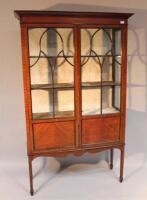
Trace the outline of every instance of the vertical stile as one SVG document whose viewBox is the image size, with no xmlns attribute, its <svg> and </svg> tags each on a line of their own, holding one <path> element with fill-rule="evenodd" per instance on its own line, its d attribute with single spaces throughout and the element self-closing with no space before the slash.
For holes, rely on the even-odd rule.
<svg viewBox="0 0 147 200">
<path fill-rule="evenodd" d="M 116 65 L 115 60 L 115 55 L 116 57 L 115 53 L 116 55 L 115 46 L 115 29 L 112 29 L 112 57 L 113 55 L 112 60 L 112 81 L 113 81 L 115 85 L 116 81 L 115 83 L 115 69 L 116 71 L 115 63 Z M 116 85 L 112 86 L 112 106 L 115 107 L 115 90 L 116 90 L 115 86 Z"/>
<path fill-rule="evenodd" d="M 125 143 L 125 123 L 126 119 L 125 121 L 126 115 L 126 93 L 127 71 L 127 25 L 126 25 L 122 27 L 122 35 L 121 39 L 122 49 L 122 60 L 121 77 L 121 109 L 120 107 L 121 111 L 121 126 L 120 130 L 121 130 L 120 134 L 120 138 L 123 143 Z"/>
<path fill-rule="evenodd" d="M 22 52 L 22 56 L 23 74 L 23 78 L 24 94 L 25 108 L 26 124 L 27 140 L 27 144 L 28 156 L 33 150 L 34 145 L 33 142 L 33 136 L 31 122 L 32 116 L 31 99 L 31 94 L 30 81 L 31 83 L 30 76 L 30 67 L 29 61 L 28 38 L 28 29 L 27 25 L 23 24 L 21 24 L 21 38 Z"/>
<path fill-rule="evenodd" d="M 76 25 L 75 24 L 74 31 L 74 43 L 75 53 L 74 57 L 75 69 L 74 73 L 75 77 L 74 76 L 75 84 L 75 110 L 76 126 L 76 147 L 80 147 L 81 141 L 81 71 L 80 53 L 81 55 L 80 51 L 81 47 L 80 42 L 80 30 L 78 26 Z"/>
</svg>

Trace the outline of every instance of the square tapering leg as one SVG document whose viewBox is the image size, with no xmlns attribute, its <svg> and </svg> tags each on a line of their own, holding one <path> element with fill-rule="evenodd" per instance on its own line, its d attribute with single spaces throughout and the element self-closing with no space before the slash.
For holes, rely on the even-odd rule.
<svg viewBox="0 0 147 200">
<path fill-rule="evenodd" d="M 112 148 L 110 151 L 110 169 L 113 169 L 113 160 L 114 150 Z"/>
<path fill-rule="evenodd" d="M 29 173 L 30 187 L 30 193 L 32 197 L 34 195 L 33 182 L 33 178 L 32 165 L 32 157 L 30 156 L 28 157 L 29 169 Z"/>
<path fill-rule="evenodd" d="M 122 147 L 121 150 L 120 163 L 120 176 L 119 181 L 122 182 L 123 182 L 123 176 L 124 162 L 124 147 Z"/>
</svg>

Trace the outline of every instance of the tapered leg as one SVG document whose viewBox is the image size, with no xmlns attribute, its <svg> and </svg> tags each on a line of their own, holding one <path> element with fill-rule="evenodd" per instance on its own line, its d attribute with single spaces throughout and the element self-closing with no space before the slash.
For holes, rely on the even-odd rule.
<svg viewBox="0 0 147 200">
<path fill-rule="evenodd" d="M 119 181 L 122 182 L 123 182 L 123 175 L 124 161 L 124 146 L 121 150 L 120 164 L 120 176 Z"/>
<path fill-rule="evenodd" d="M 113 153 L 114 153 L 112 148 L 110 151 L 110 169 L 113 169 Z"/>
<path fill-rule="evenodd" d="M 29 172 L 30 186 L 30 194 L 33 195 L 34 194 L 33 185 L 33 179 L 32 166 L 32 157 L 29 156 L 28 158 L 29 166 Z"/>
</svg>

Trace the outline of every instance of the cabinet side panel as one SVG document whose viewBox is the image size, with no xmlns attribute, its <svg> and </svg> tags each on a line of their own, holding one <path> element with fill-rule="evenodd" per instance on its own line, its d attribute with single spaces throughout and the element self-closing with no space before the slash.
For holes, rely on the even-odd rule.
<svg viewBox="0 0 147 200">
<path fill-rule="evenodd" d="M 127 80 L 127 28 L 128 30 L 127 25 L 123 27 L 122 32 L 122 70 L 121 75 L 122 73 L 121 80 L 122 85 L 121 94 L 121 127 L 120 138 L 122 143 L 124 144 L 125 142 L 125 129 L 126 113 L 126 90 L 127 82 L 126 84 Z"/>
<path fill-rule="evenodd" d="M 35 124 L 33 125 L 34 139 L 34 144 L 35 150 L 43 150 L 57 148 L 62 148 L 73 147 L 75 144 L 75 130 L 74 125 L 75 127 L 75 122 L 73 121 L 70 121 L 66 122 L 57 122 L 45 123 Z"/>
<path fill-rule="evenodd" d="M 31 115 L 31 104 L 30 87 L 30 73 L 29 64 L 29 60 L 28 55 L 29 57 L 28 48 L 28 39 L 27 26 L 25 24 L 21 24 L 21 39 L 22 51 L 22 55 L 23 73 L 23 81 L 24 91 L 25 109 L 26 122 L 27 136 L 27 146 L 28 154 L 32 154 L 31 153 L 33 150 L 32 133 Z"/>
<path fill-rule="evenodd" d="M 115 142 L 119 141 L 119 137 L 120 121 L 120 117 L 106 117 L 108 118 L 90 119 L 86 119 L 82 120 L 82 144 L 96 144 L 106 142 Z"/>
</svg>

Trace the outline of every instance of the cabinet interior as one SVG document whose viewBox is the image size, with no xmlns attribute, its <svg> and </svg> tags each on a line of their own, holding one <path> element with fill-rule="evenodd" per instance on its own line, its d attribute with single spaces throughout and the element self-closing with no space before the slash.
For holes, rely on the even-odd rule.
<svg viewBox="0 0 147 200">
<path fill-rule="evenodd" d="M 29 46 L 29 53 L 30 69 L 31 85 L 32 115 L 33 119 L 38 119 L 53 118 L 74 116 L 75 102 L 75 96 L 74 91 L 75 87 L 74 80 L 74 73 L 75 69 L 74 58 L 74 32 L 73 28 L 28 28 Z M 97 27 L 95 28 L 81 28 L 80 31 L 81 44 L 80 55 L 81 79 L 81 115 L 95 115 L 115 113 L 120 112 L 121 68 L 121 29 L 115 28 L 103 28 Z"/>
</svg>

